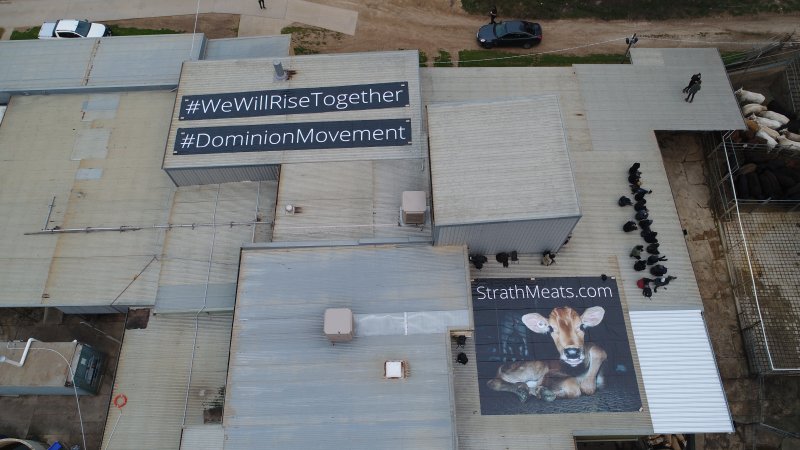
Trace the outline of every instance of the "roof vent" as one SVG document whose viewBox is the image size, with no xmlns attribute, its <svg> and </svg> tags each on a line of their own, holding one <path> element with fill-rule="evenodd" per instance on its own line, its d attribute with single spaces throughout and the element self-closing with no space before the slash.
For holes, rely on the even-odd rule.
<svg viewBox="0 0 800 450">
<path fill-rule="evenodd" d="M 389 379 L 401 379 L 409 377 L 409 366 L 407 361 L 403 360 L 386 360 L 384 367 L 384 378 Z"/>
<path fill-rule="evenodd" d="M 354 336 L 354 320 L 352 311 L 348 308 L 330 308 L 325 310 L 324 319 L 324 333 L 332 343 L 340 342 L 347 342 L 352 340 Z"/>
<path fill-rule="evenodd" d="M 284 208 L 284 211 L 286 215 L 291 215 L 298 214 L 302 212 L 302 207 L 291 204 L 286 204 Z"/>
<path fill-rule="evenodd" d="M 424 191 L 404 191 L 402 194 L 402 222 L 405 224 L 415 224 L 417 225 L 425 223 L 425 213 L 427 209 L 426 194 Z"/>
<path fill-rule="evenodd" d="M 274 72 L 274 81 L 284 81 L 288 79 L 288 74 L 283 68 L 281 61 L 273 61 Z"/>
</svg>

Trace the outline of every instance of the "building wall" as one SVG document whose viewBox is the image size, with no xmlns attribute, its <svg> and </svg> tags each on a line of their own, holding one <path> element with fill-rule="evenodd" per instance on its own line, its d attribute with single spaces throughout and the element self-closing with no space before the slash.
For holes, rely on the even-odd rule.
<svg viewBox="0 0 800 450">
<path fill-rule="evenodd" d="M 277 181 L 280 170 L 280 165 L 261 165 L 259 166 L 243 166 L 221 167 L 214 167 L 191 169 L 165 169 L 165 170 L 176 186 L 186 186 L 195 185 L 216 184 L 243 181 Z"/>
<path fill-rule="evenodd" d="M 580 216 L 570 217 L 498 223 L 474 224 L 467 224 L 452 226 L 434 226 L 434 245 L 467 245 L 471 253 L 495 254 L 501 252 L 509 252 L 515 250 L 520 253 L 540 253 L 546 250 L 557 251 L 568 237 L 579 220 Z"/>
</svg>

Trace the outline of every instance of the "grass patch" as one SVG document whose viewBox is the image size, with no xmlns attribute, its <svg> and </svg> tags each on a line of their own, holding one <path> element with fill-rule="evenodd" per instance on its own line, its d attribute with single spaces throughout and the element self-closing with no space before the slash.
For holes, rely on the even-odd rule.
<svg viewBox="0 0 800 450">
<path fill-rule="evenodd" d="M 452 67 L 453 65 L 451 54 L 448 52 L 442 49 L 438 50 L 438 55 L 434 59 L 434 67 Z"/>
<path fill-rule="evenodd" d="M 424 51 L 420 50 L 418 51 L 419 55 L 419 67 L 427 67 L 427 64 L 428 58 Z"/>
<path fill-rule="evenodd" d="M 726 13 L 734 15 L 745 15 L 759 13 L 784 13 L 800 11 L 800 0 L 769 1 L 705 0 L 674 0 L 670 1 L 658 0 L 574 0 L 567 2 L 560 0 L 521 1 L 516 0 L 462 0 L 462 6 L 468 13 L 487 16 L 492 6 L 497 5 L 499 19 L 509 18 L 534 20 L 543 19 L 594 18 L 609 20 L 660 20 L 693 17 L 703 17 Z"/>
<path fill-rule="evenodd" d="M 558 54 L 530 55 L 520 55 L 506 52 L 491 50 L 461 50 L 459 54 L 459 67 L 535 67 L 570 66 L 574 64 L 619 64 L 623 58 L 623 54 L 596 54 L 581 56 Z"/>
<path fill-rule="evenodd" d="M 281 29 L 281 34 L 291 34 L 292 45 L 294 50 L 295 55 L 301 55 L 316 54 L 320 53 L 320 49 L 324 47 L 330 39 L 341 40 L 344 34 L 315 27 L 289 26 Z"/>
<path fill-rule="evenodd" d="M 109 25 L 113 36 L 128 36 L 149 35 L 172 34 L 180 34 L 184 32 L 180 31 L 165 28 L 157 29 L 147 29 L 131 27 L 122 27 L 118 25 Z"/>
<path fill-rule="evenodd" d="M 295 56 L 296 55 L 304 55 L 317 54 L 320 52 L 319 51 L 302 46 L 296 46 L 293 48 Z"/>
<path fill-rule="evenodd" d="M 746 52 L 721 52 L 721 58 L 724 64 L 730 64 L 744 60 L 748 53 Z"/>
<path fill-rule="evenodd" d="M 124 36 L 147 35 L 172 34 L 179 34 L 184 32 L 164 28 L 160 29 L 147 29 L 128 27 L 121 27 L 117 25 L 109 25 L 113 36 Z M 15 30 L 12 33 L 11 40 L 18 40 L 37 39 L 39 31 L 41 27 L 33 27 L 23 31 Z"/>
<path fill-rule="evenodd" d="M 23 31 L 17 30 L 12 30 L 11 40 L 21 40 L 38 39 L 38 35 L 41 27 L 33 27 Z"/>
</svg>

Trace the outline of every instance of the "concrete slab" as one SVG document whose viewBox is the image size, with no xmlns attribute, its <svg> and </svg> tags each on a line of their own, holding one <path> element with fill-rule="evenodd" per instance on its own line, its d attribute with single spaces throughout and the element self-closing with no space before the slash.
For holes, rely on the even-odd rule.
<svg viewBox="0 0 800 450">
<path fill-rule="evenodd" d="M 282 34 L 281 30 L 293 22 L 280 18 L 273 18 L 250 15 L 242 15 L 240 19 L 238 34 L 239 38 L 246 37 Z"/>
<path fill-rule="evenodd" d="M 301 0 L 291 0 L 287 8 L 285 19 L 328 29 L 350 35 L 354 35 L 357 22 L 358 14 L 356 11 L 349 10 L 322 5 Z"/>
</svg>

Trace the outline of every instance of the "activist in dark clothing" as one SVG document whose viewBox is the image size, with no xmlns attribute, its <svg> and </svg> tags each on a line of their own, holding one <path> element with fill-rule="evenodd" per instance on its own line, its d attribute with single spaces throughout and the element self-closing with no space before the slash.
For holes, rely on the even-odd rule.
<svg viewBox="0 0 800 450">
<path fill-rule="evenodd" d="M 623 226 L 623 231 L 628 232 L 634 231 L 637 230 L 637 226 L 635 222 L 631 221 L 627 221 Z"/>
<path fill-rule="evenodd" d="M 660 261 L 665 261 L 669 260 L 664 256 L 652 255 L 647 258 L 647 264 L 650 265 L 656 264 Z"/>
<path fill-rule="evenodd" d="M 665 266 L 659 264 L 659 265 L 652 266 L 650 269 L 650 273 L 655 276 L 658 277 L 662 276 L 666 274 L 668 270 Z"/>
</svg>

